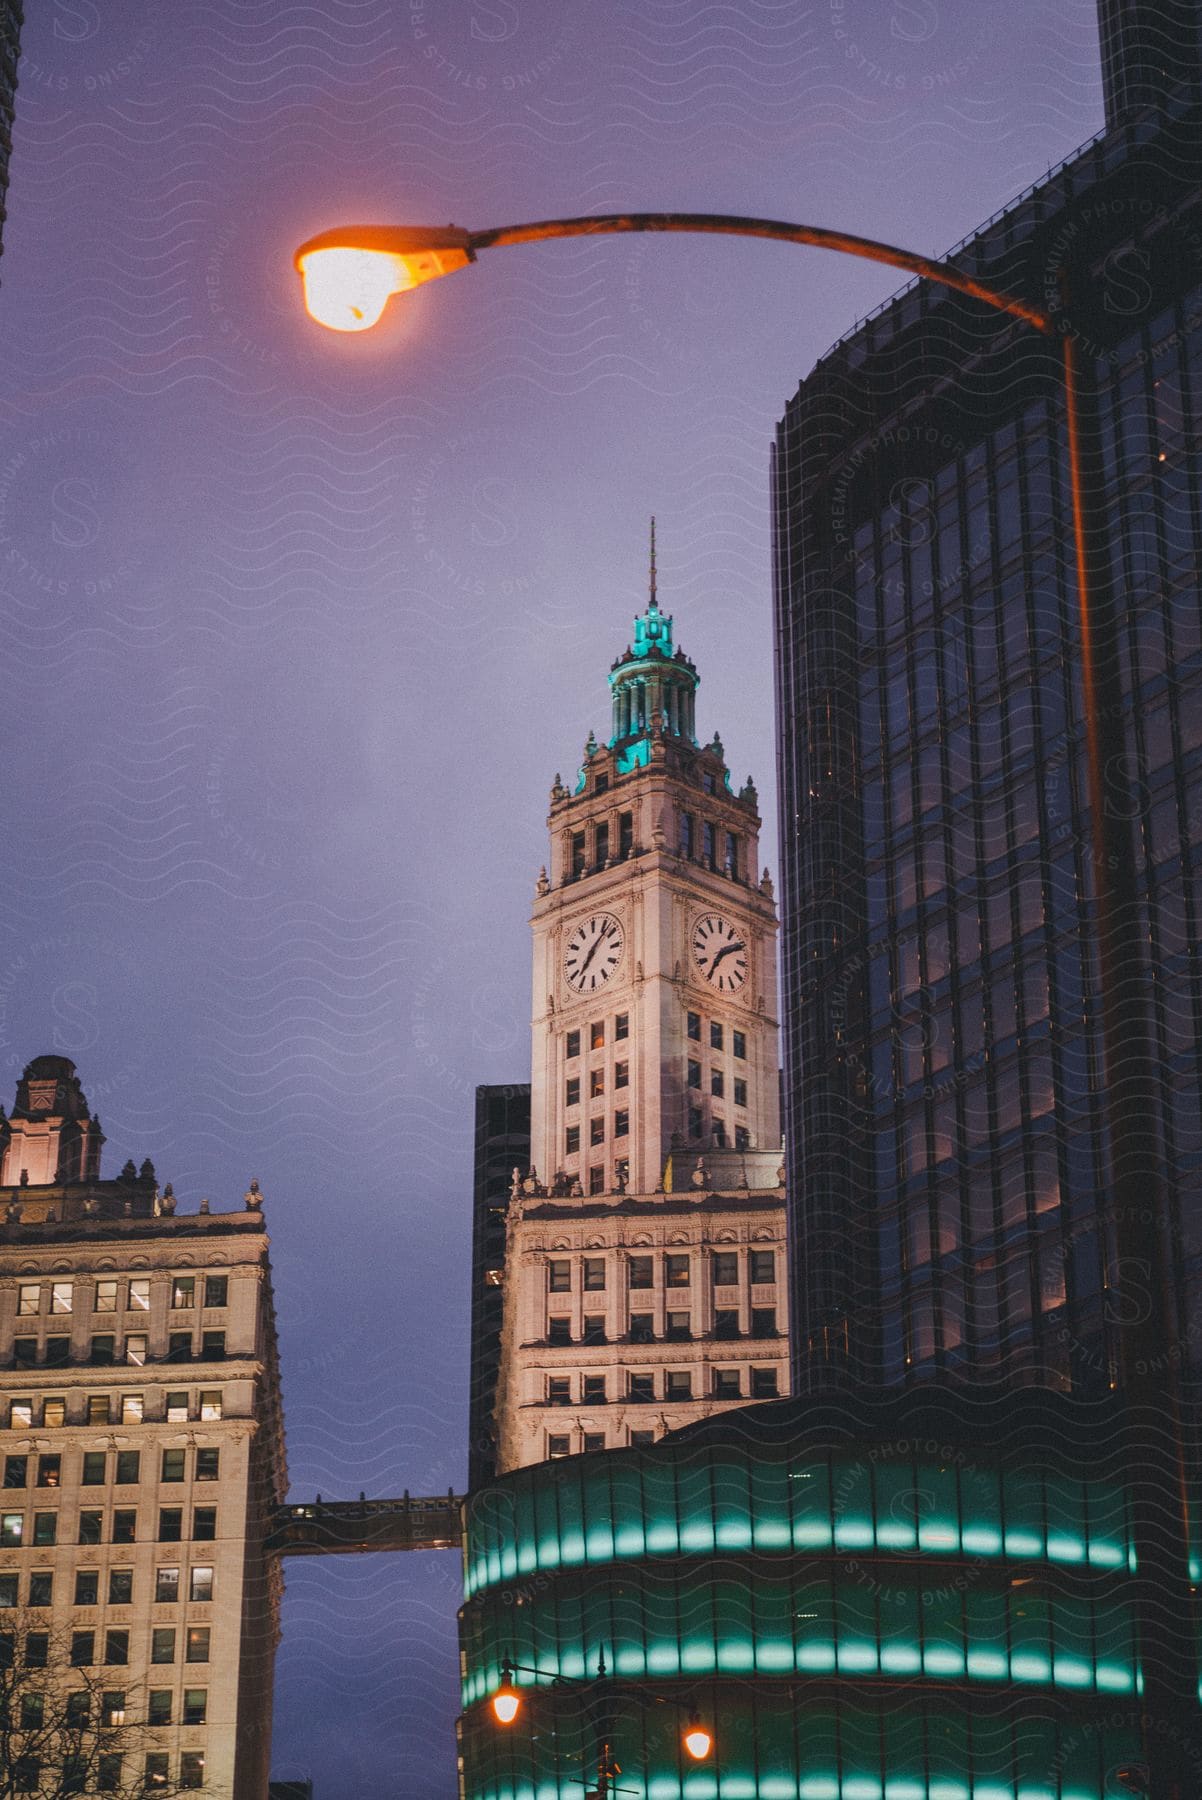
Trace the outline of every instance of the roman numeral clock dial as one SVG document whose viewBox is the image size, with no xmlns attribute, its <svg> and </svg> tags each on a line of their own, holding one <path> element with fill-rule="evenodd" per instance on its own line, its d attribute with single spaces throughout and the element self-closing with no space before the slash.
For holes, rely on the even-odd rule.
<svg viewBox="0 0 1202 1800">
<path fill-rule="evenodd" d="M 743 986 L 747 976 L 748 954 L 743 934 L 737 927 L 718 915 L 706 915 L 694 927 L 692 943 L 694 957 L 705 979 L 720 992 L 733 993 Z"/>
<path fill-rule="evenodd" d="M 594 992 L 612 977 L 621 962 L 624 940 L 621 924 L 612 914 L 600 913 L 583 920 L 573 930 L 567 941 L 564 964 L 565 978 L 573 988 L 582 993 Z"/>
</svg>

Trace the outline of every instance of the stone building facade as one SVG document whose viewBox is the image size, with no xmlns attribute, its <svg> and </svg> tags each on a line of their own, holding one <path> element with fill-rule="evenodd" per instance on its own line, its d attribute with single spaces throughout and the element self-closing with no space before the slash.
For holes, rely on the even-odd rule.
<svg viewBox="0 0 1202 1800">
<path fill-rule="evenodd" d="M 120 1703 L 137 1767 L 120 1772 L 121 1789 L 201 1788 L 222 1800 L 260 1800 L 267 1790 L 273 1671 L 281 1581 L 262 1549 L 271 1512 L 286 1496 L 282 1417 L 267 1235 L 256 1183 L 239 1211 L 178 1213 L 170 1187 L 159 1192 L 149 1163 L 106 1182 L 99 1178 L 100 1131 L 67 1058 L 39 1057 L 24 1071 L 11 1121 L 4 1121 L 0 1238 L 0 1632 L 48 1646 L 48 1682 L 69 1688 L 83 1677 Z"/>
<path fill-rule="evenodd" d="M 775 912 L 770 879 L 760 872 L 755 786 L 732 787 L 720 739 L 701 745 L 694 736 L 697 670 L 673 641 L 673 621 L 657 605 L 653 545 L 650 601 L 610 674 L 613 729 L 603 745 L 590 732 L 583 765 L 570 789 L 557 776 L 551 795 L 549 864 L 540 874 L 533 915 L 533 1028 L 529 1167 L 514 1169 L 502 1264 L 487 1275 L 505 1290 L 494 1420 L 499 1470 L 582 1451 L 646 1442 L 718 1408 L 786 1392 L 787 1330 L 776 1007 Z"/>
</svg>

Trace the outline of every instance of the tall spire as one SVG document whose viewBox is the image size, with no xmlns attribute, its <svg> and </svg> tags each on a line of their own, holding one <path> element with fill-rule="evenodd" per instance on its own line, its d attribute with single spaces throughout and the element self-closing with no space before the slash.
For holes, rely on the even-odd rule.
<svg viewBox="0 0 1202 1800">
<path fill-rule="evenodd" d="M 650 524 L 650 559 L 649 582 L 649 600 L 652 607 L 657 607 L 656 578 L 655 518 L 652 514 Z"/>
</svg>

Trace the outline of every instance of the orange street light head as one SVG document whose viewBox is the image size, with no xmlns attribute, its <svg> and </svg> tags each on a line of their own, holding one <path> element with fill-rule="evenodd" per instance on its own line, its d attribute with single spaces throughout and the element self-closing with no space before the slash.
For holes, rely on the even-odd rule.
<svg viewBox="0 0 1202 1800">
<path fill-rule="evenodd" d="M 712 1735 L 702 1723 L 697 1714 L 693 1713 L 690 1717 L 683 1738 L 684 1745 L 689 1755 L 695 1760 L 703 1760 L 708 1757 L 712 1748 Z"/>
<path fill-rule="evenodd" d="M 513 1668 L 509 1658 L 505 1656 L 501 1665 L 501 1684 L 492 1696 L 491 1702 L 495 1716 L 500 1724 L 507 1726 L 513 1723 L 520 1709 L 521 1701 L 513 1679 Z"/>
<path fill-rule="evenodd" d="M 303 281 L 305 305 L 311 317 L 329 329 L 346 332 L 364 331 L 378 322 L 391 296 L 462 268 L 474 259 L 467 232 L 456 228 L 345 226 L 326 232 L 305 242 L 297 251 L 293 262 Z"/>
</svg>

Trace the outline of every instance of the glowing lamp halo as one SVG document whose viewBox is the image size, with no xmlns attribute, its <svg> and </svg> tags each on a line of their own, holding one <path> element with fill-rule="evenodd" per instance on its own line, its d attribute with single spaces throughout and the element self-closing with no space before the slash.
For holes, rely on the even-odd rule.
<svg viewBox="0 0 1202 1800">
<path fill-rule="evenodd" d="M 514 1722 L 520 1709 L 522 1699 L 510 1681 L 506 1681 L 490 1698 L 494 1714 L 500 1724 L 508 1726 Z"/>
<path fill-rule="evenodd" d="M 474 258 L 467 232 L 456 227 L 430 228 L 348 225 L 325 232 L 304 242 L 295 253 L 294 265 L 302 279 L 306 309 L 314 320 L 329 329 L 342 332 L 366 331 L 377 323 L 392 296 L 467 266 Z"/>
<path fill-rule="evenodd" d="M 699 1761 L 706 1759 L 712 1750 L 713 1742 L 712 1734 L 695 1713 L 690 1716 L 683 1737 L 684 1748 L 694 1760 Z"/>
</svg>

